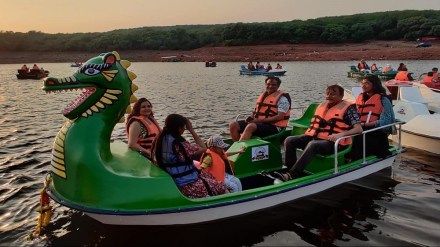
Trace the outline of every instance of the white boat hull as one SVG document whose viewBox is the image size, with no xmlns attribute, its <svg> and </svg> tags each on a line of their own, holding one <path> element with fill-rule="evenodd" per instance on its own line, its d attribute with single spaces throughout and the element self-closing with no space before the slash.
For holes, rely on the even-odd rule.
<svg viewBox="0 0 440 247">
<path fill-rule="evenodd" d="M 246 214 L 279 205 L 285 203 L 329 189 L 335 186 L 367 176 L 388 167 L 392 166 L 396 155 L 392 156 L 349 172 L 337 174 L 332 177 L 305 185 L 292 188 L 280 187 L 280 191 L 272 194 L 254 198 L 250 198 L 240 201 L 232 202 L 229 204 L 185 211 L 155 214 L 150 214 L 147 212 L 144 214 L 131 215 L 111 214 L 103 214 L 84 212 L 89 216 L 105 224 L 120 225 L 170 225 L 189 224 L 205 222 L 217 220 Z"/>
<path fill-rule="evenodd" d="M 440 154 L 440 127 L 440 114 L 430 114 L 426 105 L 421 103 L 413 102 L 406 102 L 400 101 L 393 107 L 396 118 L 406 122 L 405 124 L 401 125 L 402 130 L 401 133 L 401 143 L 403 146 L 415 148 L 438 154 Z M 393 141 L 397 141 L 398 137 L 396 136 L 392 136 Z"/>
<path fill-rule="evenodd" d="M 425 136 L 418 133 L 409 132 L 402 128 L 401 136 L 402 134 L 401 142 L 402 146 L 414 148 L 430 152 L 436 154 L 440 154 L 440 139 L 435 137 L 429 136 Z M 397 141 L 397 136 L 393 136 L 393 141 Z"/>
</svg>

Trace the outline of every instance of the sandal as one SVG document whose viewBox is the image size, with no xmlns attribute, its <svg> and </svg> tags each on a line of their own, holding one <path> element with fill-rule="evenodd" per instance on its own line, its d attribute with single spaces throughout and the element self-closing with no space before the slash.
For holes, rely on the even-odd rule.
<svg viewBox="0 0 440 247">
<path fill-rule="evenodd" d="M 277 177 L 280 180 L 284 182 L 288 181 L 293 179 L 291 175 L 289 174 L 291 173 L 283 173 L 277 172 L 275 170 L 274 174 L 276 178 Z"/>
</svg>

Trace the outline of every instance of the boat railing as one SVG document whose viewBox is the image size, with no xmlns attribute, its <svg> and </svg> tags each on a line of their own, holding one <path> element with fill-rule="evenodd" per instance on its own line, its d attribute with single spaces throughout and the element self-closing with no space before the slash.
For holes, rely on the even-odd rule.
<svg viewBox="0 0 440 247">
<path fill-rule="evenodd" d="M 344 136 L 339 138 L 335 141 L 334 148 L 334 174 L 338 173 L 338 150 L 339 142 L 343 140 L 344 139 L 351 138 L 355 136 L 362 135 L 363 137 L 363 151 L 362 164 L 366 164 L 366 153 L 365 144 L 366 134 L 372 132 L 377 131 L 381 129 L 387 128 L 395 126 L 399 126 L 400 127 L 396 128 L 398 137 L 397 150 L 398 153 L 402 152 L 401 139 L 401 125 L 405 123 L 404 122 L 398 121 L 397 122 L 390 124 L 363 131 L 362 133 L 353 135 Z"/>
</svg>

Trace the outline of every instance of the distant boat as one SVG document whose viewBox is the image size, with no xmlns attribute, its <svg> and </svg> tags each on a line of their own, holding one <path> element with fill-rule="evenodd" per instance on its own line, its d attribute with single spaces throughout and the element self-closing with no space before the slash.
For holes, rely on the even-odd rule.
<svg viewBox="0 0 440 247">
<path fill-rule="evenodd" d="M 216 62 L 214 61 L 205 61 L 205 67 L 216 67 Z"/>
<path fill-rule="evenodd" d="M 70 67 L 81 67 L 82 66 L 82 62 L 77 63 L 79 62 L 75 62 L 71 64 Z"/>
<path fill-rule="evenodd" d="M 432 45 L 432 43 L 430 42 L 421 42 L 416 45 L 417 48 L 422 47 L 431 47 Z"/>
<path fill-rule="evenodd" d="M 49 73 L 49 71 L 45 70 L 34 70 L 32 69 L 28 71 L 19 69 L 17 70 L 18 74 L 16 74 L 18 80 L 19 79 L 33 79 L 38 80 L 47 77 Z"/>
<path fill-rule="evenodd" d="M 165 57 L 161 57 L 161 61 L 164 62 L 181 62 L 182 60 L 182 58 L 178 56 L 163 56 Z"/>
<path fill-rule="evenodd" d="M 241 69 L 239 71 L 241 76 L 242 75 L 254 75 L 273 76 L 282 76 L 287 72 L 284 70 L 276 70 L 266 71 L 265 69 L 255 70 L 256 71 L 247 69 L 245 65 L 241 65 Z"/>
<path fill-rule="evenodd" d="M 387 72 L 382 72 L 381 70 L 373 71 L 368 70 L 360 71 L 359 71 L 355 65 L 351 65 L 350 67 L 350 71 L 347 72 L 347 76 L 351 78 L 362 78 L 368 75 L 376 75 L 380 78 L 385 79 L 394 79 L 396 75 L 399 71 L 392 70 Z"/>
</svg>

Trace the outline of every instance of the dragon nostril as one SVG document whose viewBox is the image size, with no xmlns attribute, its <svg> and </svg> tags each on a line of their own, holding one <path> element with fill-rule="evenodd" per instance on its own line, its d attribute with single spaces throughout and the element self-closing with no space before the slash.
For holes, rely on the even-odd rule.
<svg viewBox="0 0 440 247">
<path fill-rule="evenodd" d="M 51 80 L 47 80 L 46 83 L 48 85 L 54 85 L 57 83 L 55 81 Z"/>
</svg>

